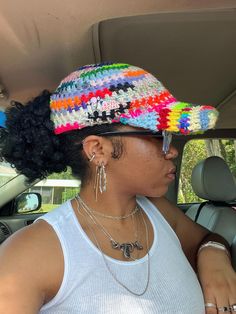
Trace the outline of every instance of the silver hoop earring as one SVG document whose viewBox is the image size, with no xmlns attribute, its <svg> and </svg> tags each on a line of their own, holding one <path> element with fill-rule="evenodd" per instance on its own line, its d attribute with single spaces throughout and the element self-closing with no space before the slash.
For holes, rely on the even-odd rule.
<svg viewBox="0 0 236 314">
<path fill-rule="evenodd" d="M 99 170 L 99 188 L 101 195 L 104 192 L 106 192 L 106 183 L 107 185 L 106 174 L 105 167 L 104 163 L 102 163 Z"/>
<path fill-rule="evenodd" d="M 95 198 L 96 202 L 98 198 L 98 190 L 99 190 L 101 194 L 105 192 L 107 187 L 107 181 L 105 167 L 104 163 L 102 161 L 101 165 L 97 166 L 96 167 L 95 175 L 94 186 Z"/>
</svg>

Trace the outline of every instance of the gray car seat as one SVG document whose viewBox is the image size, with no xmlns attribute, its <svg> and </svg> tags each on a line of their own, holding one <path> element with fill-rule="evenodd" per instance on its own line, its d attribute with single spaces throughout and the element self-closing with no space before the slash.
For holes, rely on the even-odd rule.
<svg viewBox="0 0 236 314">
<path fill-rule="evenodd" d="M 222 158 L 215 156 L 206 159 L 197 164 L 193 170 L 192 175 L 192 186 L 195 193 L 197 195 L 201 198 L 207 200 L 201 204 L 195 204 L 190 207 L 186 213 L 190 218 L 211 231 L 222 235 L 229 243 L 232 247 L 232 251 L 233 265 L 236 271 L 236 209 L 232 207 L 229 203 L 236 200 L 236 181 L 228 166 Z"/>
</svg>

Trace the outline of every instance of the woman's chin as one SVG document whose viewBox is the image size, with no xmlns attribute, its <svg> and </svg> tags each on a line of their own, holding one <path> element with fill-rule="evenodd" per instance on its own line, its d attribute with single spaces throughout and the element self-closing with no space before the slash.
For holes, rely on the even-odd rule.
<svg viewBox="0 0 236 314">
<path fill-rule="evenodd" d="M 157 189 L 151 189 L 144 194 L 142 195 L 153 198 L 156 197 L 160 197 L 165 196 L 165 195 L 168 191 L 168 185 L 163 186 L 161 189 L 160 187 Z"/>
</svg>

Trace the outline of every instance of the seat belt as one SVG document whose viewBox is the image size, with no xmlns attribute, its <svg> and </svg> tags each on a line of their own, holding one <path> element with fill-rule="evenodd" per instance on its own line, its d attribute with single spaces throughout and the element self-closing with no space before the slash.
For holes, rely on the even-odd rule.
<svg viewBox="0 0 236 314">
<path fill-rule="evenodd" d="M 224 207 L 231 207 L 232 209 L 232 205 L 228 203 L 219 201 L 205 201 L 200 204 L 196 213 L 194 221 L 197 222 L 200 214 L 203 208 L 206 204 L 211 204 L 217 207 L 223 206 Z"/>
<path fill-rule="evenodd" d="M 197 221 L 202 210 L 202 209 L 205 205 L 210 203 L 210 201 L 207 201 L 203 202 L 200 204 L 196 213 L 194 221 L 197 222 Z"/>
</svg>

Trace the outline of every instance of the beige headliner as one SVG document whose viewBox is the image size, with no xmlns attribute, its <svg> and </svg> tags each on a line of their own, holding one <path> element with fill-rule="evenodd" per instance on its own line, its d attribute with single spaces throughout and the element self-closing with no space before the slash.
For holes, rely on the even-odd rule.
<svg viewBox="0 0 236 314">
<path fill-rule="evenodd" d="M 0 106 L 3 107 L 7 105 L 11 99 L 25 101 L 36 95 L 43 89 L 54 89 L 59 82 L 61 78 L 78 66 L 85 64 L 94 62 L 94 54 L 92 46 L 92 30 L 91 26 L 101 20 L 117 17 L 152 13 L 164 11 L 179 11 L 209 8 L 232 8 L 236 7 L 236 0 L 195 0 L 191 1 L 159 0 L 121 0 L 117 1 L 109 0 L 102 0 L 98 1 L 92 0 L 81 1 L 71 0 L 66 1 L 54 0 L 43 1 L 23 0 L 7 1 L 1 0 L 0 15 L 0 38 L 1 42 L 0 63 L 0 81 L 8 91 L 9 97 L 7 101 L 3 100 L 0 101 Z"/>
</svg>

